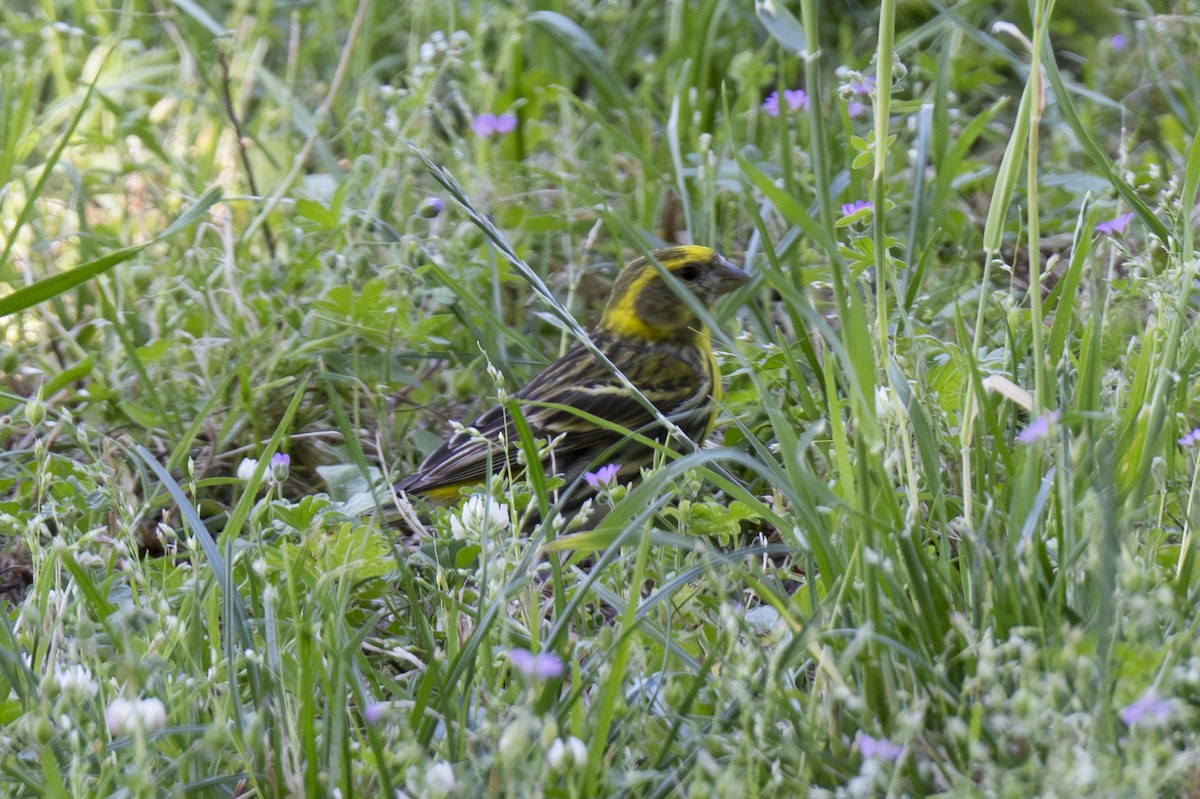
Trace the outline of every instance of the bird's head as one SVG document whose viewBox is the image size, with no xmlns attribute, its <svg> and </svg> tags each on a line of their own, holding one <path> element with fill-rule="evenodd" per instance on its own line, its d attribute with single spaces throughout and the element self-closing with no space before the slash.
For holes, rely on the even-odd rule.
<svg viewBox="0 0 1200 799">
<path fill-rule="evenodd" d="M 747 283 L 750 277 L 712 249 L 702 246 L 686 245 L 655 250 L 651 254 L 666 272 L 665 276 L 647 259 L 639 258 L 624 267 L 618 276 L 600 322 L 600 328 L 621 336 L 661 340 L 684 338 L 702 326 L 690 306 L 677 294 L 678 286 L 690 292 L 708 309 L 721 296 Z"/>
</svg>

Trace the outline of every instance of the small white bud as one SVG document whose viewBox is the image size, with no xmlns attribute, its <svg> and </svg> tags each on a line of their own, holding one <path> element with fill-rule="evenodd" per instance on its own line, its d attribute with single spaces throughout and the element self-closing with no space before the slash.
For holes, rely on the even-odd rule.
<svg viewBox="0 0 1200 799">
<path fill-rule="evenodd" d="M 470 537 L 479 537 L 507 532 L 511 525 L 510 515 L 507 506 L 483 495 L 474 495 L 465 502 L 459 515 L 450 518 L 451 533 L 455 539 L 464 539 Z"/>
<path fill-rule="evenodd" d="M 136 715 L 133 702 L 123 698 L 116 698 L 106 708 L 105 717 L 107 728 L 110 734 L 114 736 L 126 735 L 134 729 Z"/>
<path fill-rule="evenodd" d="M 587 748 L 583 741 L 573 736 L 569 736 L 565 739 L 559 738 L 552 743 L 547 752 L 547 761 L 554 770 L 562 771 L 573 766 L 579 765 L 587 762 Z"/>
<path fill-rule="evenodd" d="M 250 458 L 244 458 L 239 465 L 237 469 L 236 475 L 239 480 L 245 481 L 249 481 L 252 477 L 258 465 L 258 460 Z"/>
<path fill-rule="evenodd" d="M 433 799 L 441 799 L 453 795 L 457 785 L 455 776 L 452 767 L 444 761 L 438 761 L 429 766 L 425 775 L 425 784 L 427 795 Z"/>
<path fill-rule="evenodd" d="M 166 726 L 166 711 L 162 701 L 156 698 L 140 699 L 135 702 L 124 698 L 118 698 L 109 703 L 105 714 L 106 724 L 109 731 L 114 736 L 131 734 L 139 727 L 147 733 L 158 732 Z"/>
<path fill-rule="evenodd" d="M 135 712 L 143 729 L 148 733 L 158 732 L 165 727 L 167 716 L 163 702 L 157 698 L 139 699 L 135 704 Z"/>
</svg>

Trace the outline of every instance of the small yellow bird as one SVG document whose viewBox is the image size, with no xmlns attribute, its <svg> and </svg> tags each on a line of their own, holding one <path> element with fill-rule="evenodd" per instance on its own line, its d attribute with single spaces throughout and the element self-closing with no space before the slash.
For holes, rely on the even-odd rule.
<svg viewBox="0 0 1200 799">
<path fill-rule="evenodd" d="M 667 277 L 643 257 L 621 269 L 598 326 L 588 332 L 594 344 L 660 412 L 693 441 L 703 442 L 716 415 L 711 400 L 721 397 L 721 377 L 705 326 L 676 292 L 680 287 L 690 292 L 707 308 L 723 295 L 749 282 L 749 276 L 710 248 L 699 246 L 678 246 L 653 251 L 652 256 L 665 270 Z M 620 481 L 632 481 L 653 458 L 653 449 L 563 408 L 547 407 L 546 403 L 578 410 L 663 443 L 669 436 L 655 417 L 587 347 L 579 342 L 514 395 L 533 437 L 554 443 L 543 465 L 548 473 L 562 474 L 568 487 L 585 471 L 607 464 L 605 483 L 620 468 Z M 468 426 L 477 432 L 457 432 L 424 460 L 418 470 L 395 485 L 396 491 L 424 497 L 439 504 L 450 504 L 458 498 L 462 487 L 482 483 L 492 471 L 519 470 L 520 439 L 508 405 L 491 407 Z M 576 509 L 591 492 L 581 484 L 564 505 L 564 513 Z"/>
</svg>

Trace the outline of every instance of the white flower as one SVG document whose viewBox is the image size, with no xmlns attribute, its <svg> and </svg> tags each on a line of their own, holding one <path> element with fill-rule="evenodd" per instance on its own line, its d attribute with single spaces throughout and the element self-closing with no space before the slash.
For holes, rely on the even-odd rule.
<svg viewBox="0 0 1200 799">
<path fill-rule="evenodd" d="M 893 406 L 892 393 L 889 386 L 876 386 L 875 397 L 876 418 L 883 419 L 888 418 L 892 411 Z"/>
<path fill-rule="evenodd" d="M 165 707 L 162 701 L 156 698 L 139 699 L 135 704 L 135 712 L 144 730 L 148 733 L 158 732 L 165 727 L 167 716 Z"/>
<path fill-rule="evenodd" d="M 524 716 L 518 715 L 508 725 L 501 734 L 497 748 L 501 758 L 510 762 L 523 762 L 528 756 L 528 748 L 530 744 L 531 731 L 529 722 Z"/>
<path fill-rule="evenodd" d="M 156 698 L 141 699 L 134 701 L 123 698 L 118 698 L 109 703 L 105 714 L 106 724 L 109 731 L 114 736 L 131 734 L 139 727 L 147 733 L 158 732 L 166 726 L 166 711 L 162 701 Z"/>
<path fill-rule="evenodd" d="M 465 502 L 459 516 L 451 517 L 450 525 L 453 538 L 460 539 L 503 533 L 508 531 L 511 525 L 508 509 L 506 505 L 484 495 L 474 495 Z"/>
<path fill-rule="evenodd" d="M 258 465 L 258 460 L 250 458 L 244 458 L 239 465 L 237 469 L 236 475 L 239 480 L 246 481 L 251 479 Z"/>
<path fill-rule="evenodd" d="M 76 560 L 79 566 L 85 569 L 98 568 L 103 566 L 107 563 L 101 556 L 93 552 L 79 552 L 76 556 Z"/>
<path fill-rule="evenodd" d="M 571 766 L 586 763 L 587 759 L 587 747 L 580 739 L 571 736 L 565 739 L 556 739 L 551 745 L 547 753 L 547 760 L 552 768 L 556 771 L 561 771 Z"/>
<path fill-rule="evenodd" d="M 586 745 L 581 739 L 571 736 L 566 739 L 567 743 L 567 747 L 571 754 L 574 763 L 579 764 L 586 763 L 588 754 Z"/>
<path fill-rule="evenodd" d="M 95 695 L 98 690 L 98 685 L 87 668 L 81 665 L 75 665 L 64 668 L 55 675 L 60 690 L 65 694 L 78 699 L 88 699 Z"/>
<path fill-rule="evenodd" d="M 114 736 L 125 735 L 132 732 L 136 724 L 136 716 L 133 702 L 123 698 L 118 698 L 110 702 L 105 713 L 106 724 L 109 732 Z"/>
<path fill-rule="evenodd" d="M 426 770 L 425 779 L 426 795 L 435 799 L 441 799 L 453 794 L 457 786 L 456 779 L 452 767 L 444 761 L 439 761 L 434 763 Z"/>
<path fill-rule="evenodd" d="M 562 738 L 555 739 L 549 748 L 546 756 L 551 768 L 557 771 L 562 770 L 566 763 L 566 746 Z"/>
</svg>

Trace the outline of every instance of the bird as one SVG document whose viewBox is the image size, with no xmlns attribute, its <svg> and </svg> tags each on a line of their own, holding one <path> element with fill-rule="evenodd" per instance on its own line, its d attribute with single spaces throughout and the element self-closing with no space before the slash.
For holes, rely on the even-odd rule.
<svg viewBox="0 0 1200 799">
<path fill-rule="evenodd" d="M 543 464 L 547 474 L 561 474 L 567 487 L 579 481 L 573 493 L 560 503 L 560 512 L 570 516 L 599 487 L 594 480 L 576 481 L 604 457 L 607 477 L 619 470 L 619 482 L 632 482 L 653 459 L 654 448 L 586 418 L 583 413 L 665 444 L 671 432 L 584 343 L 578 342 L 515 393 L 511 402 L 493 405 L 465 428 L 460 428 L 426 458 L 415 471 L 395 484 L 395 491 L 440 505 L 454 505 L 465 487 L 482 483 L 494 472 L 520 473 L 520 436 L 511 414 L 515 401 L 534 439 L 552 442 Z M 660 413 L 693 442 L 702 443 L 712 427 L 722 392 L 721 377 L 706 327 L 677 291 L 688 291 L 707 309 L 719 298 L 750 282 L 750 276 L 711 248 L 692 244 L 658 249 L 629 263 L 619 272 L 598 324 L 588 331 L 592 343 Z"/>
</svg>

